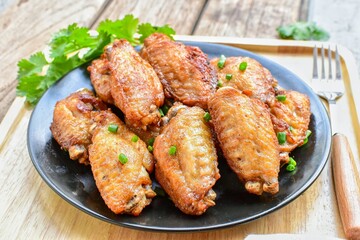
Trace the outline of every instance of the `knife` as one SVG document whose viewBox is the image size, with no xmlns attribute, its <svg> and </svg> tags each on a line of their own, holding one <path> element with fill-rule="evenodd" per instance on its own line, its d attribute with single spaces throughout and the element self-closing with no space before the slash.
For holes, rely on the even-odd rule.
<svg viewBox="0 0 360 240">
<path fill-rule="evenodd" d="M 346 136 L 342 134 L 337 133 L 332 136 L 333 141 L 332 146 L 332 164 L 333 178 L 335 187 L 335 191 L 343 227 L 345 234 L 348 239 L 360 240 L 360 178 L 359 171 L 356 167 L 351 149 Z"/>
</svg>

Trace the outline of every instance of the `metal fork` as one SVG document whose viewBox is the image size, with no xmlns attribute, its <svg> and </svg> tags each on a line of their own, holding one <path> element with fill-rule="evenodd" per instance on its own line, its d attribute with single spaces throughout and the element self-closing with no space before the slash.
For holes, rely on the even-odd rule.
<svg viewBox="0 0 360 240">
<path fill-rule="evenodd" d="M 360 193 L 357 183 L 360 175 L 356 168 L 354 168 L 354 158 L 346 136 L 342 134 L 337 134 L 338 128 L 337 124 L 339 121 L 337 119 L 340 113 L 337 108 L 336 103 L 337 99 L 344 95 L 345 90 L 342 76 L 340 59 L 337 46 L 335 48 L 335 78 L 333 78 L 332 71 L 332 53 L 329 45 L 327 53 L 328 63 L 328 77 L 325 76 L 325 51 L 323 45 L 321 48 L 321 78 L 319 78 L 318 73 L 317 60 L 318 62 L 318 50 L 315 45 L 313 52 L 313 77 L 311 83 L 313 88 L 318 95 L 326 100 L 329 104 L 329 108 L 332 132 L 334 134 L 332 138 L 332 166 L 335 189 L 339 210 L 345 234 L 348 239 L 360 239 L 360 201 L 359 203 Z"/>
<path fill-rule="evenodd" d="M 327 53 L 328 63 L 328 77 L 325 76 L 325 51 L 323 46 L 321 46 L 321 77 L 319 78 L 317 65 L 318 61 L 318 50 L 315 45 L 313 52 L 313 76 L 311 84 L 313 88 L 317 94 L 328 102 L 329 106 L 330 118 L 332 121 L 331 126 L 333 135 L 338 131 L 336 124 L 339 121 L 334 121 L 338 115 L 337 108 L 335 107 L 337 99 L 344 95 L 345 90 L 341 70 L 341 64 L 337 46 L 335 48 L 335 78 L 333 78 L 332 63 L 332 52 L 329 45 Z"/>
</svg>

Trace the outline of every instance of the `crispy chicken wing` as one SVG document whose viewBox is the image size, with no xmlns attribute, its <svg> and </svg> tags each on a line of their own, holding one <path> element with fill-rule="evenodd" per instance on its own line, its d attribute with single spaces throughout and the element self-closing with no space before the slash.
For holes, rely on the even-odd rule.
<svg viewBox="0 0 360 240">
<path fill-rule="evenodd" d="M 212 189 L 215 183 L 220 176 L 217 166 L 217 156 L 209 125 L 203 118 L 205 113 L 200 107 L 187 107 L 183 108 L 179 108 L 176 114 L 162 130 L 160 135 L 155 139 L 154 148 L 154 155 L 156 160 L 155 169 L 155 174 L 156 178 L 178 208 L 186 214 L 197 215 L 203 214 L 207 209 L 215 204 L 216 193 Z M 172 151 L 168 152 L 172 146 Z"/>
<path fill-rule="evenodd" d="M 100 193 L 106 204 L 114 213 L 118 214 L 125 213 L 135 215 L 139 215 L 145 206 L 149 205 L 152 199 L 156 194 L 151 188 L 152 183 L 148 173 L 153 170 L 153 157 L 148 151 L 145 143 L 140 139 L 135 142 L 131 140 L 134 135 L 121 121 L 116 115 L 109 111 L 103 111 L 94 117 L 95 125 L 92 139 L 92 143 L 89 147 L 89 158 L 94 178 Z M 110 132 L 107 127 L 111 124 L 116 124 L 118 128 L 116 133 Z M 126 160 L 123 163 L 119 161 L 119 157 Z"/>
<path fill-rule="evenodd" d="M 173 98 L 178 101 L 190 106 L 199 106 L 205 109 L 207 108 L 207 102 L 210 96 L 215 93 L 217 80 L 215 71 L 209 63 L 207 57 L 198 47 L 186 46 L 183 44 L 172 40 L 166 35 L 158 33 L 154 33 L 145 39 L 143 48 L 140 53 L 142 57 L 148 61 L 153 67 L 160 79 L 164 87 L 165 96 L 169 98 Z"/>
<path fill-rule="evenodd" d="M 111 87 L 110 83 L 111 81 L 111 77 L 109 65 L 108 60 L 107 60 L 105 55 L 103 54 L 100 59 L 97 59 L 91 62 L 93 63 L 87 68 L 90 73 L 90 79 L 93 86 L 98 97 L 105 102 L 111 104 L 115 103 L 111 94 Z"/>
<path fill-rule="evenodd" d="M 57 102 L 53 114 L 53 121 L 50 128 L 54 138 L 62 148 L 68 151 L 71 159 L 73 160 L 77 160 L 81 163 L 88 164 L 88 153 L 87 149 L 91 141 L 90 127 L 92 123 L 91 113 L 95 111 L 106 109 L 106 105 L 99 99 L 95 97 L 91 91 L 87 89 L 83 89 L 72 94 L 66 98 Z"/>
<path fill-rule="evenodd" d="M 298 92 L 290 90 L 279 90 L 276 95 L 281 95 L 285 96 L 285 101 L 274 100 L 270 105 L 272 122 L 273 122 L 275 132 L 277 133 L 282 132 L 286 134 L 286 141 L 284 144 L 280 144 L 280 152 L 282 152 L 282 161 L 286 163 L 288 160 L 288 153 L 290 152 L 298 146 L 302 145 L 306 135 L 310 121 L 310 117 L 311 113 L 310 108 L 310 101 L 308 96 Z"/>
<path fill-rule="evenodd" d="M 259 62 L 251 58 L 247 57 L 227 57 L 223 68 L 219 68 L 217 65 L 219 60 L 218 58 L 211 60 L 211 63 L 217 71 L 217 75 L 219 80 L 223 86 L 230 86 L 237 89 L 241 91 L 246 95 L 252 98 L 256 98 L 266 103 L 270 101 L 274 98 L 275 94 L 273 87 L 277 85 L 277 81 L 272 76 L 268 69 L 264 68 Z M 246 62 L 247 66 L 245 70 L 240 70 L 239 66 L 242 62 Z M 229 75 L 228 76 L 229 79 L 226 78 L 227 74 L 231 74 L 231 79 Z"/>
<path fill-rule="evenodd" d="M 219 89 L 213 97 L 209 101 L 209 109 L 221 148 L 226 159 L 230 167 L 245 184 L 246 190 L 251 193 L 261 195 L 263 191 L 273 194 L 278 193 L 278 174 L 280 165 L 279 156 L 279 149 L 278 142 L 272 124 L 269 111 L 263 102 L 257 99 L 252 99 L 233 88 L 229 87 L 224 87 Z"/>
<path fill-rule="evenodd" d="M 112 76 L 111 81 L 111 94 L 114 100 L 115 105 L 123 112 L 128 120 L 131 121 L 134 126 L 146 126 L 153 123 L 157 123 L 160 119 L 160 115 L 158 108 L 164 103 L 164 95 L 161 83 L 154 70 L 149 63 L 142 59 L 128 41 L 124 40 L 116 40 L 105 48 L 105 50 Z"/>
</svg>

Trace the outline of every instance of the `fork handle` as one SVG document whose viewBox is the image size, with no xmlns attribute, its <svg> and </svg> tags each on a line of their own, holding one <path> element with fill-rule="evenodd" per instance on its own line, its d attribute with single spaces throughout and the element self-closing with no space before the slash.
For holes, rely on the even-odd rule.
<svg viewBox="0 0 360 240">
<path fill-rule="evenodd" d="M 335 191 L 341 218 L 345 234 L 348 239 L 360 239 L 360 176 L 355 164 L 353 155 L 346 136 L 338 133 L 333 136 L 332 161 L 332 167 L 334 179 Z"/>
</svg>

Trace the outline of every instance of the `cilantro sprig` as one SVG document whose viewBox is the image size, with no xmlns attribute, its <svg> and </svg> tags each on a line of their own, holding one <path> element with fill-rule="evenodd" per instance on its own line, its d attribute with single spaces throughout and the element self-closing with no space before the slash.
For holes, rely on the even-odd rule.
<svg viewBox="0 0 360 240">
<path fill-rule="evenodd" d="M 163 33 L 171 37 L 176 33 L 172 28 L 167 25 L 161 26 L 153 26 L 149 23 L 144 23 L 139 25 L 139 19 L 131 15 L 127 15 L 122 19 L 113 21 L 107 19 L 101 22 L 95 32 L 86 27 L 80 27 L 75 23 L 70 25 L 66 28 L 60 30 L 53 35 L 48 45 L 49 49 L 48 53 L 42 51 L 34 53 L 29 59 L 21 59 L 18 63 L 18 75 L 17 96 L 26 96 L 26 101 L 33 105 L 37 103 L 46 90 L 70 71 L 100 56 L 103 52 L 104 47 L 115 39 L 125 39 L 135 46 L 143 43 L 144 39 L 151 34 L 155 32 Z"/>
<path fill-rule="evenodd" d="M 296 22 L 292 24 L 281 26 L 276 29 L 278 32 L 280 38 L 284 39 L 305 40 L 320 40 L 324 41 L 328 40 L 330 36 L 328 32 L 324 29 L 313 22 L 303 22 L 299 21 L 301 22 Z"/>
</svg>

